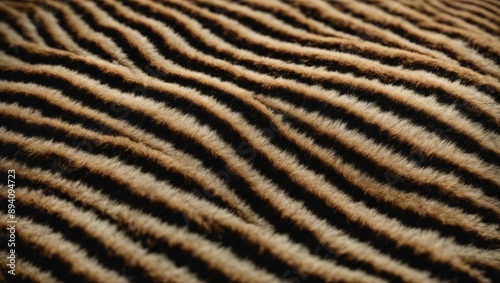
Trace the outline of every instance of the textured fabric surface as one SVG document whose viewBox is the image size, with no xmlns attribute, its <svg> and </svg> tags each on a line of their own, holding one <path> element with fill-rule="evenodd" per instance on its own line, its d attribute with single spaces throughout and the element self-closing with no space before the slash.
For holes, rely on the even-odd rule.
<svg viewBox="0 0 500 283">
<path fill-rule="evenodd" d="M 500 275 L 500 2 L 496 0 L 318 1 L 230 1 L 102 0 L 28 1 L 0 1 L 0 158 L 1 184 L 0 282 L 473 282 L 499 282 Z"/>
</svg>

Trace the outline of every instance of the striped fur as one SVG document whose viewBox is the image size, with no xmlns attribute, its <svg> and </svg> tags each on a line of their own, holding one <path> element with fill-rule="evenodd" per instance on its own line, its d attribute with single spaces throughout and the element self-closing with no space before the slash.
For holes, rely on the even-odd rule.
<svg viewBox="0 0 500 283">
<path fill-rule="evenodd" d="M 495 282 L 500 276 L 500 4 L 497 0 L 342 1 L 118 0 L 19 0 L 0 1 L 0 167 L 2 174 L 2 211 L 7 211 L 7 171 L 16 170 L 16 276 L 7 273 L 7 242 L 1 241 L 2 282 L 231 282 Z M 2 212 L 1 230 L 7 231 L 6 214 Z"/>
</svg>

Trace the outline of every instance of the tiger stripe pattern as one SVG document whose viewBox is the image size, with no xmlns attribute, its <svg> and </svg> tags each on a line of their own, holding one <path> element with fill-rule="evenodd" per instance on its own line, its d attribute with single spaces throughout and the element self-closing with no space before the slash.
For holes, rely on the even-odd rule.
<svg viewBox="0 0 500 283">
<path fill-rule="evenodd" d="M 20 0 L 0 1 L 0 168 L 2 172 L 0 238 L 1 282 L 457 282 L 495 282 L 500 276 L 500 2 L 496 0 L 240 0 Z M 15 249 L 15 275 L 8 273 L 11 249 Z M 7 172 L 15 172 L 15 181 L 8 181 Z M 17 221 L 13 230 L 6 212 Z"/>
</svg>

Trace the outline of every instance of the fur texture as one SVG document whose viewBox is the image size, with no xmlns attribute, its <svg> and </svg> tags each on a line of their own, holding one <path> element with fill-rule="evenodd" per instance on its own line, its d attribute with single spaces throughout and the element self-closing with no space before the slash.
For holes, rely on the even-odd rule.
<svg viewBox="0 0 500 283">
<path fill-rule="evenodd" d="M 7 171 L 16 171 L 16 276 L 7 273 L 6 221 L 1 220 L 2 282 L 55 282 L 495 282 L 500 276 L 500 4 L 497 0 L 343 1 L 116 0 L 12 1 L 0 1 L 0 169 L 5 173 L 0 198 L 3 212 L 7 207 Z"/>
</svg>

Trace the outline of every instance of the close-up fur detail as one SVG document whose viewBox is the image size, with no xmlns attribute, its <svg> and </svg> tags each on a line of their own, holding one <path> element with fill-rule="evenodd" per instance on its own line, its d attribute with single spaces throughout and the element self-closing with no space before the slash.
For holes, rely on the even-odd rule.
<svg viewBox="0 0 500 283">
<path fill-rule="evenodd" d="M 500 1 L 494 0 L 47 0 L 0 0 L 0 169 L 2 173 L 0 235 L 0 282 L 447 282 L 499 282 L 500 271 Z"/>
</svg>

